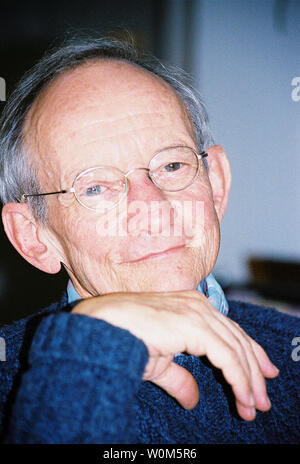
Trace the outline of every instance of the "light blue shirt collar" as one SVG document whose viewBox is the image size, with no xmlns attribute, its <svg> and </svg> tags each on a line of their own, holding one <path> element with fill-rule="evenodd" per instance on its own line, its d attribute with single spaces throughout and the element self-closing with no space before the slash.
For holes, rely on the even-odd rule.
<svg viewBox="0 0 300 464">
<path fill-rule="evenodd" d="M 214 277 L 213 274 L 209 274 L 202 282 L 200 282 L 196 289 L 196 290 L 201 292 L 205 294 L 213 306 L 224 315 L 227 316 L 228 312 L 228 304 L 224 293 L 221 287 Z M 68 298 L 68 303 L 71 303 L 75 301 L 80 298 L 79 294 L 78 294 L 70 280 L 68 284 L 67 290 Z"/>
</svg>

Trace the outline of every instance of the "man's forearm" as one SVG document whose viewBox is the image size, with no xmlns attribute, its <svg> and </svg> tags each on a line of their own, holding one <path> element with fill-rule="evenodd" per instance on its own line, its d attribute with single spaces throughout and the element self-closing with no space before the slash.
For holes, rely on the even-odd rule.
<svg viewBox="0 0 300 464">
<path fill-rule="evenodd" d="M 148 354 L 144 344 L 126 331 L 115 327 L 103 321 L 93 319 L 86 316 L 67 313 L 49 315 L 42 321 L 35 334 L 29 354 L 29 369 L 22 375 L 21 382 L 12 410 L 8 429 L 2 441 L 9 443 L 123 443 L 135 441 L 135 396 L 141 381 Z"/>
</svg>

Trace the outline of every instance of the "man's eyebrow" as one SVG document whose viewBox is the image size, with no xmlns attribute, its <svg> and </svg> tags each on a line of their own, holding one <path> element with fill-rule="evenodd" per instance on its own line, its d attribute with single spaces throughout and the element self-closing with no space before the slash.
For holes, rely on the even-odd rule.
<svg viewBox="0 0 300 464">
<path fill-rule="evenodd" d="M 193 140 L 190 140 L 189 142 L 182 140 L 178 140 L 177 142 L 173 143 L 170 145 L 165 146 L 154 153 L 153 156 L 155 156 L 155 154 L 160 153 L 160 152 L 168 149 L 173 148 L 184 146 L 185 147 L 189 147 L 193 149 L 197 152 L 200 151 Z"/>
</svg>

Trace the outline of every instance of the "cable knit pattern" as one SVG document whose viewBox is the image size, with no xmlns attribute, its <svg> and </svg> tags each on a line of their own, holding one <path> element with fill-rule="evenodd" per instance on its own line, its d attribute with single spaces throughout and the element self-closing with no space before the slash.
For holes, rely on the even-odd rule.
<svg viewBox="0 0 300 464">
<path fill-rule="evenodd" d="M 193 410 L 187 411 L 161 389 L 150 382 L 142 381 L 143 372 L 148 359 L 148 352 L 144 343 L 129 332 L 102 321 L 82 315 L 69 313 L 76 302 L 68 306 L 66 293 L 62 300 L 37 314 L 0 329 L 0 336 L 5 338 L 7 350 L 6 361 L 0 363 L 0 381 L 1 387 L 0 408 L 1 440 L 5 443 L 164 443 L 194 444 L 199 443 L 300 443 L 300 362 L 292 361 L 292 339 L 300 335 L 300 319 L 280 313 L 276 310 L 230 300 L 228 317 L 235 321 L 266 350 L 270 358 L 281 371 L 276 379 L 267 380 L 267 387 L 272 406 L 269 412 L 258 412 L 255 420 L 251 422 L 244 421 L 237 414 L 233 395 L 220 370 L 213 367 L 206 357 L 198 357 L 181 354 L 174 360 L 194 374 L 200 388 L 200 402 Z"/>
</svg>

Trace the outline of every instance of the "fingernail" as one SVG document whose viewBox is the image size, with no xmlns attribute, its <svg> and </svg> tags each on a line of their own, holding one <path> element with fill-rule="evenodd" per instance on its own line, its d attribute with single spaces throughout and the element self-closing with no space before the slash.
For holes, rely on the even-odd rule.
<svg viewBox="0 0 300 464">
<path fill-rule="evenodd" d="M 251 421 L 255 419 L 256 415 L 256 409 L 253 407 L 249 407 L 246 414 L 247 414 L 247 419 L 245 419 Z"/>
<path fill-rule="evenodd" d="M 254 406 L 255 404 L 254 398 L 252 393 L 250 393 L 249 398 L 249 402 L 250 406 Z"/>
</svg>

